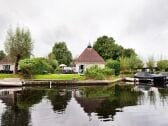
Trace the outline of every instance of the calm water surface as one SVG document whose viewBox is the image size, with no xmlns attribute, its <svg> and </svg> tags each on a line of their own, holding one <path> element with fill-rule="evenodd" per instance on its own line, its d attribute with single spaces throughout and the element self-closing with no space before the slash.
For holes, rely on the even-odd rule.
<svg viewBox="0 0 168 126">
<path fill-rule="evenodd" d="M 154 87 L 122 86 L 116 86 L 114 87 L 82 87 L 72 88 L 68 87 L 64 88 L 32 88 L 28 88 L 0 89 L 0 125 L 3 126 L 168 126 L 168 89 L 159 89 Z"/>
</svg>

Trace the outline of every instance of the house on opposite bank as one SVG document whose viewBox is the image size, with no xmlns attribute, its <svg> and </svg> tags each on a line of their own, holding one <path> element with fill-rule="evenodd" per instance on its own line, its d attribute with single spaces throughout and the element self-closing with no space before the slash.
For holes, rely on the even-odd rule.
<svg viewBox="0 0 168 126">
<path fill-rule="evenodd" d="M 14 62 L 13 62 L 7 57 L 6 57 L 1 60 L 0 61 L 0 72 L 3 73 L 13 73 L 14 69 L 14 64 L 15 66 Z"/>
<path fill-rule="evenodd" d="M 95 50 L 89 45 L 75 61 L 76 69 L 77 74 L 78 73 L 82 73 L 88 68 L 92 66 L 96 65 L 101 68 L 104 68 L 105 66 L 105 62 L 103 58 L 95 51 L 97 50 Z"/>
</svg>

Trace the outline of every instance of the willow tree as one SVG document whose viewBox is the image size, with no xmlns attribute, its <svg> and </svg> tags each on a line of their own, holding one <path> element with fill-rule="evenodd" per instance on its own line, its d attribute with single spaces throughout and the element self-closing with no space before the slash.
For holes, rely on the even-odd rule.
<svg viewBox="0 0 168 126">
<path fill-rule="evenodd" d="M 12 29 L 10 29 L 8 30 L 6 39 L 5 44 L 5 50 L 8 55 L 15 64 L 14 71 L 15 75 L 17 73 L 18 69 L 18 62 L 22 59 L 26 58 L 30 58 L 31 53 L 33 48 L 33 44 L 30 32 L 27 28 L 25 31 L 25 29 L 17 27 L 14 32 L 13 30 L 12 32 Z"/>
</svg>

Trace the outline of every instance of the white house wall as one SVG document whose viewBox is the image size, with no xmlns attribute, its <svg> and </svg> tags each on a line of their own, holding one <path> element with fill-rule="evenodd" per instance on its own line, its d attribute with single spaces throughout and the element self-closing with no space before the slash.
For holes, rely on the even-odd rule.
<svg viewBox="0 0 168 126">
<path fill-rule="evenodd" d="M 76 65 L 76 71 L 75 72 L 79 73 L 79 66 L 84 65 L 84 71 L 87 71 L 85 70 L 93 66 L 97 65 L 98 67 L 103 69 L 105 66 L 105 64 L 101 64 L 93 63 L 92 64 L 88 63 L 79 63 L 77 64 Z"/>
<path fill-rule="evenodd" d="M 0 70 L 3 70 L 3 65 L 10 65 L 10 71 L 14 71 L 14 64 L 0 64 Z"/>
</svg>

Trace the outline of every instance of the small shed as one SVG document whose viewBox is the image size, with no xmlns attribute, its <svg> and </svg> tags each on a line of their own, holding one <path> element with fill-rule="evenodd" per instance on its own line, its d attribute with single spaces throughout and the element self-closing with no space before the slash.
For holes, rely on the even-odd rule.
<svg viewBox="0 0 168 126">
<path fill-rule="evenodd" d="M 76 60 L 75 62 L 76 68 L 76 72 L 78 73 L 82 73 L 88 68 L 92 66 L 96 65 L 101 68 L 104 68 L 105 66 L 105 62 L 103 58 L 89 45 Z"/>
</svg>

